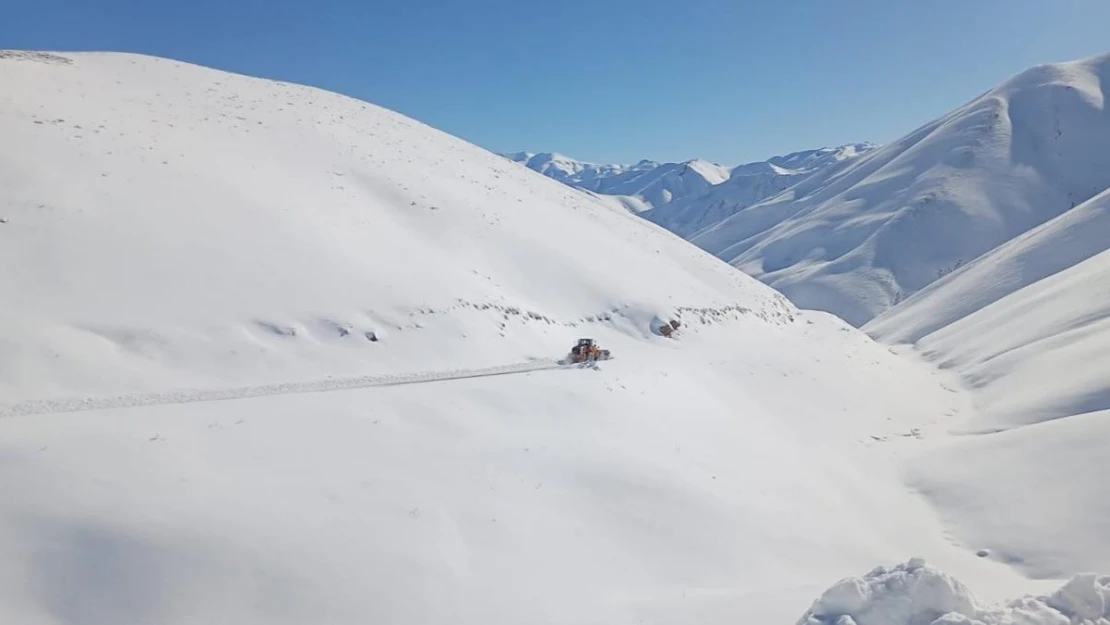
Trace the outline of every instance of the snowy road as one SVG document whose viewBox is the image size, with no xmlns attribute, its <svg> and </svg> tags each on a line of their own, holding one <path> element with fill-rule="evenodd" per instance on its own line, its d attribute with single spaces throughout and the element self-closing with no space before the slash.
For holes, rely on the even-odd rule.
<svg viewBox="0 0 1110 625">
<path fill-rule="evenodd" d="M 482 368 L 425 372 L 406 374 L 390 374 L 327 378 L 316 380 L 214 389 L 186 389 L 96 397 L 31 400 L 10 404 L 0 404 L 0 418 L 41 414 L 48 414 L 201 402 L 233 400 L 257 397 L 303 393 L 313 393 L 376 387 L 395 386 L 519 374 L 537 371 L 581 367 L 577 365 L 566 365 L 550 360 L 532 360 L 525 362 Z"/>
</svg>

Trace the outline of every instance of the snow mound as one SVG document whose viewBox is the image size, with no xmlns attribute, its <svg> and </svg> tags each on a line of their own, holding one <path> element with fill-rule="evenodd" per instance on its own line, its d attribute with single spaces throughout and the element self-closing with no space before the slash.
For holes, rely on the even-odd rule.
<svg viewBox="0 0 1110 625">
<path fill-rule="evenodd" d="M 1105 146 L 1110 143 L 1110 117 L 1106 113 L 1107 94 L 1110 89 L 1110 54 L 1083 60 L 1032 68 L 899 140 L 837 166 L 826 168 L 771 198 L 751 206 L 692 236 L 691 241 L 786 294 L 798 307 L 827 310 L 859 327 L 933 282 L 1005 242 L 1072 209 L 1110 187 L 1110 167 Z"/>
<path fill-rule="evenodd" d="M 893 567 L 879 567 L 864 576 L 843 579 L 825 592 L 799 621 L 797 625 L 1103 625 L 1110 622 L 1110 576 L 1078 575 L 1053 594 L 1039 597 L 1027 596 L 1010 602 L 1003 607 L 981 607 L 963 584 L 918 557 Z"/>
</svg>

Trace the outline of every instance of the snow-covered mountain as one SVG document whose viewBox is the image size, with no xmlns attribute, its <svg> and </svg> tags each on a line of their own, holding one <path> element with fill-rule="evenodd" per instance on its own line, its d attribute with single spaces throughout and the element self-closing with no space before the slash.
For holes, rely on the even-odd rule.
<svg viewBox="0 0 1110 625">
<path fill-rule="evenodd" d="M 836 579 L 918 555 L 964 579 L 988 600 L 1051 589 L 1080 569 L 1110 569 L 1101 541 L 1110 515 L 1086 515 L 1108 498 L 1069 508 L 960 506 L 963 484 L 1010 506 L 1014 486 L 987 460 L 1017 453 L 1008 441 L 977 436 L 979 457 L 950 462 L 966 442 L 944 432 L 977 417 L 954 374 L 892 352 L 829 314 L 799 311 L 780 294 L 673 235 L 621 209 L 403 116 L 337 94 L 137 55 L 0 53 L 0 293 L 0 493 L 0 621 L 22 623 L 486 623 L 793 622 Z M 616 357 L 594 370 L 562 366 L 556 361 L 582 336 L 595 338 Z M 1077 470 L 1039 495 L 1057 503 L 1101 491 L 1101 473 Z M 683 322 L 674 338 L 660 337 L 660 325 L 675 317 Z M 1062 473 L 1070 466 L 1063 454 L 1044 459 Z M 1001 517 L 1022 522 L 990 534 Z M 986 542 L 999 556 L 975 554 Z"/>
<path fill-rule="evenodd" d="M 831 148 L 803 151 L 734 167 L 727 167 L 699 159 L 678 163 L 660 163 L 644 159 L 633 165 L 595 164 L 581 161 L 559 154 L 522 152 L 503 154 L 506 158 L 568 185 L 593 192 L 647 218 L 685 236 L 723 217 L 718 206 L 721 201 L 729 201 L 729 210 L 734 211 L 771 195 L 823 168 L 874 149 L 874 144 L 860 143 Z"/>
<path fill-rule="evenodd" d="M 678 196 L 672 201 L 645 212 L 641 216 L 662 226 L 681 236 L 688 238 L 746 208 L 775 195 L 816 173 L 873 150 L 876 146 L 868 142 L 831 148 L 803 151 L 731 168 L 728 180 L 702 193 Z"/>
<path fill-rule="evenodd" d="M 558 154 L 522 152 L 502 155 L 533 170 L 571 186 L 614 198 L 628 210 L 638 213 L 671 201 L 675 198 L 701 194 L 711 187 L 727 179 L 729 172 L 727 168 L 702 160 L 693 160 L 681 163 L 660 163 L 644 160 L 634 165 L 619 165 L 586 163 Z"/>
<path fill-rule="evenodd" d="M 1085 202 L 1110 186 L 1110 164 L 1105 146 L 1110 144 L 1110 121 L 1105 102 L 1110 76 L 1110 55 L 1075 62 L 1041 66 L 1028 70 L 897 141 L 842 164 L 822 170 L 776 196 L 742 210 L 692 236 L 691 241 L 788 295 L 797 306 L 831 311 L 858 327 L 947 273 L 1023 233 Z"/>
</svg>

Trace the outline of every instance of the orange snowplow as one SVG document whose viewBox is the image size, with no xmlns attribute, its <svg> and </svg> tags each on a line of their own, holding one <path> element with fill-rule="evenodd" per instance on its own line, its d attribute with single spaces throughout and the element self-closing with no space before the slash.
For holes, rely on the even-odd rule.
<svg viewBox="0 0 1110 625">
<path fill-rule="evenodd" d="M 567 360 L 571 364 L 591 362 L 610 359 L 611 355 L 609 350 L 601 349 L 597 346 L 593 339 L 585 338 L 581 338 L 578 342 L 571 350 Z"/>
</svg>

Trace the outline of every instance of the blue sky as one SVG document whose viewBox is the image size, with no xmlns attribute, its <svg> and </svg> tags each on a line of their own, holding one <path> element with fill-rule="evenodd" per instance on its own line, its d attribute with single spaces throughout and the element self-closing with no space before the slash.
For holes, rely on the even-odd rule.
<svg viewBox="0 0 1110 625">
<path fill-rule="evenodd" d="M 677 160 L 698 157 L 733 165 L 790 151 L 863 140 L 890 141 L 1030 65 L 1110 52 L 1110 0 L 682 0 L 458 0 L 454 1 L 264 0 L 9 0 L 0 21 L 0 47 L 64 50 L 116 50 L 154 54 L 235 71 L 315 85 L 361 98 L 401 112 L 496 151 L 556 151 L 593 161 Z"/>
</svg>

